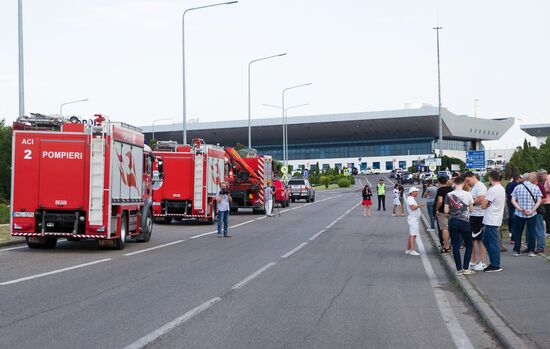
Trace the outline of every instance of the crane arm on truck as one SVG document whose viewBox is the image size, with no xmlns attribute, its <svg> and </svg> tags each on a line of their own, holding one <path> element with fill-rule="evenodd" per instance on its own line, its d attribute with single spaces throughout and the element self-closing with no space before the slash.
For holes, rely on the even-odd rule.
<svg viewBox="0 0 550 349">
<path fill-rule="evenodd" d="M 231 163 L 235 164 L 235 163 L 242 169 L 248 173 L 250 177 L 253 181 L 257 181 L 260 186 L 262 185 L 262 180 L 256 173 L 242 158 L 234 148 L 230 147 L 226 147 L 226 153 L 228 156 Z"/>
</svg>

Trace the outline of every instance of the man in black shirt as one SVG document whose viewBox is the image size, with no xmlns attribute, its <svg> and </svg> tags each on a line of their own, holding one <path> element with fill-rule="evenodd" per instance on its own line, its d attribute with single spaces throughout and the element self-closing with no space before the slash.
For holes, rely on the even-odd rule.
<svg viewBox="0 0 550 349">
<path fill-rule="evenodd" d="M 449 243 L 449 238 L 448 221 L 449 215 L 444 212 L 444 200 L 447 194 L 451 192 L 453 189 L 451 185 L 449 185 L 447 177 L 441 175 L 438 179 L 439 185 L 434 202 L 434 212 L 438 223 L 439 231 L 439 235 L 440 241 L 443 245 L 441 252 L 443 253 L 447 253 L 451 251 Z"/>
</svg>

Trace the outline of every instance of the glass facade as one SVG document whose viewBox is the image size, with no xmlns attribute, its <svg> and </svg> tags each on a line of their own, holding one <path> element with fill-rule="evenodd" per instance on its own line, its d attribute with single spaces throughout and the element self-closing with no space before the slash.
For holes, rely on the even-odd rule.
<svg viewBox="0 0 550 349">
<path fill-rule="evenodd" d="M 298 144 L 289 144 L 289 160 L 306 159 L 352 158 L 386 156 L 431 154 L 434 149 L 438 149 L 438 140 L 429 139 L 414 139 L 375 141 L 350 141 Z M 279 160 L 283 158 L 281 145 L 260 145 L 255 147 L 260 153 L 269 154 L 275 159 Z M 469 150 L 470 146 L 470 142 L 466 141 L 443 139 L 443 149 L 448 150 Z"/>
</svg>

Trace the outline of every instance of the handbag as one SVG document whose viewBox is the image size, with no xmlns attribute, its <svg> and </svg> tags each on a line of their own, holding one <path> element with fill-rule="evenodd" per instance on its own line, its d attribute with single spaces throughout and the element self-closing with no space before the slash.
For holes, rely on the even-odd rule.
<svg viewBox="0 0 550 349">
<path fill-rule="evenodd" d="M 546 215 L 546 209 L 544 205 L 542 204 L 536 209 L 537 214 L 540 214 L 544 216 Z M 531 196 L 536 205 L 537 200 L 535 198 L 533 194 L 529 189 L 524 183 L 521 184 L 524 186 Z"/>
</svg>

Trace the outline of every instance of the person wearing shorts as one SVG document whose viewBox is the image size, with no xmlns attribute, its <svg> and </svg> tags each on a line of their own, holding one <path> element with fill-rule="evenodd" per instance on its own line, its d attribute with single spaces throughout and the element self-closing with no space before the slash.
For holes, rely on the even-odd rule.
<svg viewBox="0 0 550 349">
<path fill-rule="evenodd" d="M 393 190 L 393 194 L 394 196 L 393 201 L 393 205 L 392 216 L 394 216 L 399 215 L 399 214 L 401 210 L 401 202 L 399 197 L 400 195 L 399 186 L 400 185 L 396 184 Z"/>
<path fill-rule="evenodd" d="M 372 198 L 372 192 L 369 185 L 365 185 L 365 186 L 362 191 L 362 204 L 363 208 L 364 216 L 371 216 Z"/>
<path fill-rule="evenodd" d="M 447 194 L 453 190 L 452 186 L 450 186 L 446 176 L 441 176 L 438 178 L 439 186 L 436 192 L 436 196 L 434 202 L 434 209 L 436 220 L 438 224 L 440 235 L 440 241 L 443 246 L 440 252 L 443 253 L 447 253 L 451 251 L 449 239 L 449 232 L 448 223 L 449 215 L 444 212 L 444 200 Z"/>
<path fill-rule="evenodd" d="M 473 246 L 472 258 L 471 259 L 470 268 L 476 271 L 482 271 L 488 266 L 485 262 L 487 253 L 486 249 L 482 242 L 483 236 L 483 219 L 485 210 L 481 206 L 485 198 L 487 188 L 483 182 L 481 182 L 473 172 L 469 171 L 464 174 L 465 183 L 471 187 L 470 192 L 474 200 L 473 211 L 471 212 L 469 221 L 472 232 Z"/>
<path fill-rule="evenodd" d="M 415 245 L 416 237 L 419 236 L 420 230 L 420 218 L 422 214 L 420 208 L 425 204 L 418 204 L 415 199 L 418 194 L 420 190 L 416 187 L 412 187 L 408 190 L 409 195 L 406 200 L 407 209 L 408 213 L 407 221 L 409 230 L 409 237 L 408 237 L 406 255 L 417 256 L 421 255 L 416 250 Z"/>
</svg>

